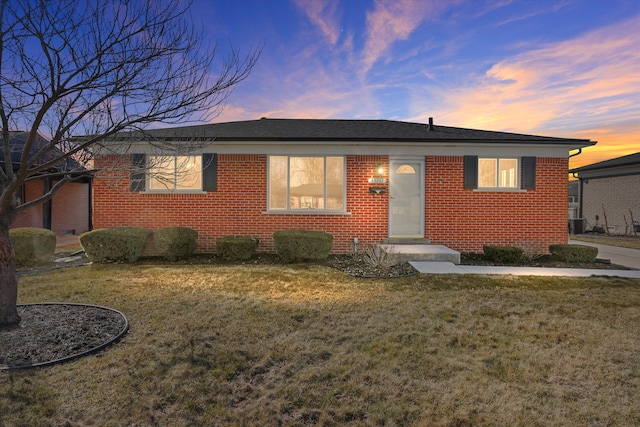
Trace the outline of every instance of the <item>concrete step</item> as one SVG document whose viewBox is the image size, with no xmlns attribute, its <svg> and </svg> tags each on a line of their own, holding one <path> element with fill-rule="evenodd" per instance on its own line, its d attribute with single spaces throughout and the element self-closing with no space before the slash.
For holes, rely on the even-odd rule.
<svg viewBox="0 0 640 427">
<path fill-rule="evenodd" d="M 430 239 L 426 238 L 385 238 L 382 242 L 389 245 L 426 245 L 430 244 Z"/>
<path fill-rule="evenodd" d="M 460 254 L 459 252 L 442 245 L 419 244 L 382 244 L 381 247 L 387 252 L 392 252 L 400 254 L 404 260 L 411 261 L 427 261 L 450 262 L 456 264 L 460 264 Z"/>
</svg>

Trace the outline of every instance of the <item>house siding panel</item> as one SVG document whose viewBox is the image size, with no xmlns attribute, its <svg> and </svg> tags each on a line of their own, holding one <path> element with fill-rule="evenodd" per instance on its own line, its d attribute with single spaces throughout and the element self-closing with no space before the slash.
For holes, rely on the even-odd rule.
<svg viewBox="0 0 640 427">
<path fill-rule="evenodd" d="M 632 212 L 634 220 L 640 220 L 640 175 L 629 175 L 600 178 L 590 178 L 582 181 L 582 192 L 583 216 L 586 221 L 586 228 L 590 229 L 595 226 L 605 227 L 609 225 L 611 234 L 632 233 L 631 220 Z M 596 214 L 600 218 L 596 221 Z M 605 212 L 607 218 L 605 223 Z"/>
<path fill-rule="evenodd" d="M 89 212 L 90 184 L 70 182 L 63 185 L 54 195 L 51 202 L 52 210 L 51 229 L 56 235 L 60 235 L 73 229 L 77 235 L 89 230 Z M 12 228 L 27 227 L 41 228 L 43 224 L 43 204 L 39 204 L 20 212 L 12 225 Z M 25 202 L 37 199 L 43 195 L 43 180 L 34 180 L 25 183 Z"/>
<path fill-rule="evenodd" d="M 334 237 L 333 252 L 346 253 L 353 251 L 353 240 L 356 236 L 362 244 L 379 242 L 388 236 L 388 194 L 374 195 L 370 193 L 368 179 L 374 176 L 377 164 L 388 165 L 388 156 L 374 155 L 347 155 L 347 214 L 267 213 L 267 155 L 220 154 L 218 158 L 218 191 L 201 194 L 155 194 L 130 192 L 127 172 L 100 173 L 94 183 L 94 228 L 116 226 L 139 226 L 155 230 L 169 226 L 187 226 L 199 232 L 198 252 L 215 252 L 215 240 L 220 236 L 247 235 L 260 239 L 258 251 L 274 252 L 272 234 L 282 229 L 314 229 L 331 233 Z M 567 237 L 567 158 L 539 158 L 536 171 L 537 189 L 525 192 L 479 192 L 463 188 L 463 156 L 427 156 L 426 161 L 426 237 L 436 244 L 442 244 L 463 252 L 480 252 L 485 244 L 528 245 L 545 252 L 550 243 L 566 243 Z M 106 170 L 118 160 L 113 155 L 96 159 L 96 168 Z"/>
<path fill-rule="evenodd" d="M 41 228 L 43 224 L 43 208 L 41 204 L 29 208 L 20 212 L 11 226 L 12 228 L 29 227 Z M 32 180 L 24 184 L 24 202 L 34 200 L 42 196 L 43 190 L 43 180 Z"/>
<path fill-rule="evenodd" d="M 89 230 L 89 217 L 90 189 L 89 184 L 71 182 L 63 185 L 55 194 L 52 201 L 52 230 L 56 235 L 60 235 L 71 232 L 75 234 L 80 234 Z"/>
</svg>

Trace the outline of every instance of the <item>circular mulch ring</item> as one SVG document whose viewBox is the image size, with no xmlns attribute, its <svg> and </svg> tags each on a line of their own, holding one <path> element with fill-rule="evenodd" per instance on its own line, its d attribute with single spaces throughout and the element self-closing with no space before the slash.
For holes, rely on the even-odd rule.
<svg viewBox="0 0 640 427">
<path fill-rule="evenodd" d="M 16 306 L 21 320 L 17 325 L 0 327 L 0 371 L 18 369 L 41 367 L 64 362 L 95 353 L 118 341 L 129 329 L 128 319 L 120 312 L 106 307 L 82 304 L 46 302 L 48 303 L 24 304 Z"/>
</svg>

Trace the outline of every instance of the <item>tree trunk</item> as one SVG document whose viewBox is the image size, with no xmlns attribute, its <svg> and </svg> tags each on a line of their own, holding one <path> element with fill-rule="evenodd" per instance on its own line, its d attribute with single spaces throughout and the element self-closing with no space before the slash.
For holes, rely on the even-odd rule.
<svg viewBox="0 0 640 427">
<path fill-rule="evenodd" d="M 15 255 L 9 234 L 9 226 L 3 220 L 0 223 L 0 326 L 14 324 L 19 322 L 20 318 L 17 313 L 17 280 L 15 260 Z"/>
</svg>

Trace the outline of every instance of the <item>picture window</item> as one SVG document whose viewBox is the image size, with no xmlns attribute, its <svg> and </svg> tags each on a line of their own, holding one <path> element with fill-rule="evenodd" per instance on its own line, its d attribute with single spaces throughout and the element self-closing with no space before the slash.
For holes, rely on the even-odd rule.
<svg viewBox="0 0 640 427">
<path fill-rule="evenodd" d="M 312 210 L 341 212 L 345 210 L 346 185 L 345 172 L 345 158 L 341 156 L 330 157 L 314 156 L 297 157 L 293 156 L 269 156 L 268 189 L 268 207 L 270 211 L 307 211 Z"/>
</svg>

